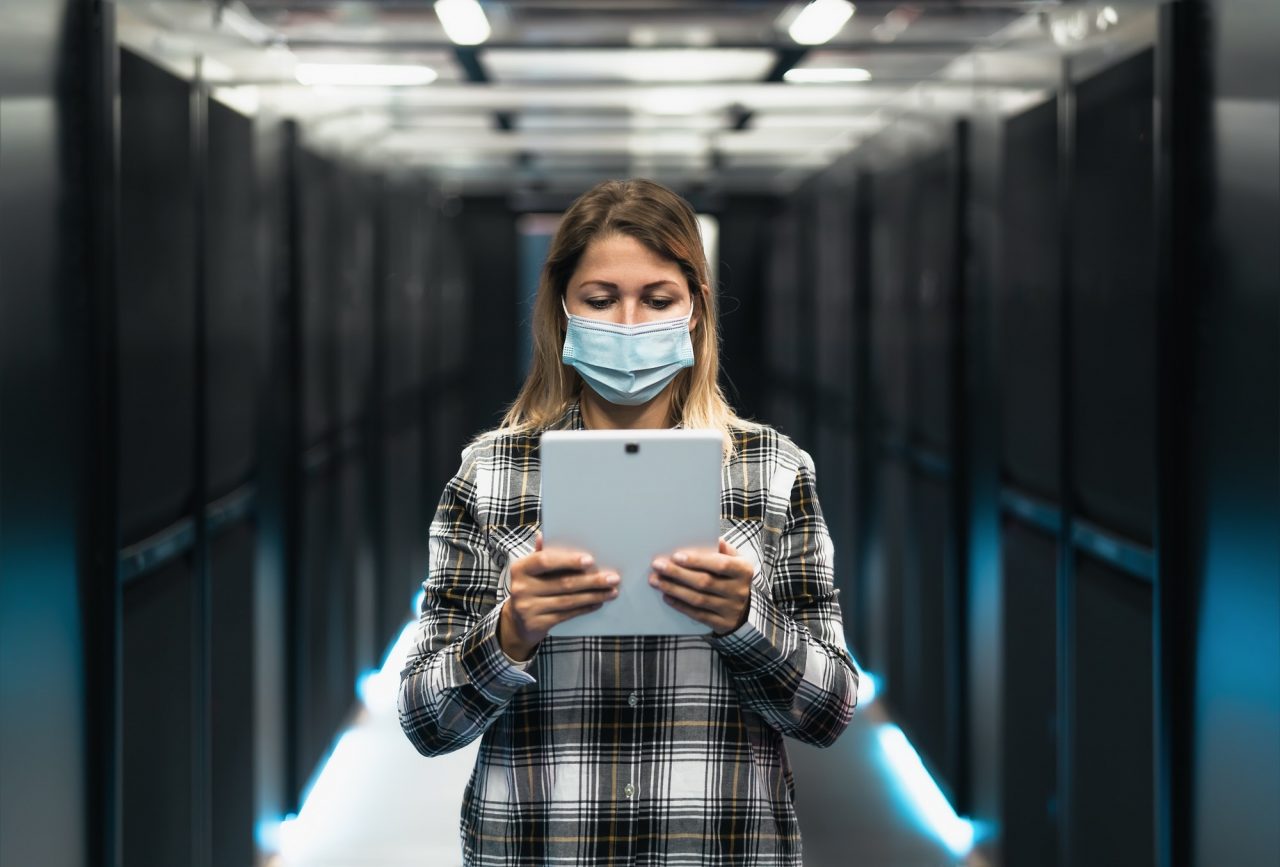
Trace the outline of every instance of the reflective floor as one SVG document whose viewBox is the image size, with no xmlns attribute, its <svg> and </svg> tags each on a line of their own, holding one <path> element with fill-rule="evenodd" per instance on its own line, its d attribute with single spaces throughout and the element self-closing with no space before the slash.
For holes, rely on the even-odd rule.
<svg viewBox="0 0 1280 867">
<path fill-rule="evenodd" d="M 443 757 L 424 758 L 415 751 L 401 731 L 396 715 L 395 693 L 406 634 L 388 656 L 381 672 L 370 675 L 359 686 L 365 704 L 350 729 L 341 737 L 307 797 L 301 813 L 276 830 L 279 853 L 270 867 L 452 867 L 461 863 L 458 824 L 462 791 L 475 760 L 477 744 Z M 822 750 L 793 741 L 788 744 L 794 767 L 806 865 L 814 867 L 945 867 L 980 863 L 968 853 L 974 839 L 971 824 L 955 816 L 898 728 L 888 721 L 874 694 L 873 677 L 864 678 L 859 707 L 851 726 L 833 747 Z"/>
</svg>

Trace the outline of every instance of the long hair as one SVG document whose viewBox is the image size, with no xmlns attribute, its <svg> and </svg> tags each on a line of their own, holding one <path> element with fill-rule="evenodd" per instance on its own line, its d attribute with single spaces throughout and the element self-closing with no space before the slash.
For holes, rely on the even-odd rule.
<svg viewBox="0 0 1280 867">
<path fill-rule="evenodd" d="M 644 179 L 604 181 L 580 196 L 564 215 L 556 231 L 539 280 L 532 321 L 533 350 L 531 368 L 521 389 L 502 421 L 500 430 L 521 433 L 539 431 L 557 420 L 580 395 L 585 383 L 576 371 L 561 362 L 567 324 L 560 302 L 585 250 L 593 240 L 626 234 L 658 255 L 677 264 L 685 276 L 695 309 L 701 304 L 701 314 L 691 334 L 694 351 L 694 366 L 681 370 L 673 382 L 672 411 L 675 421 L 686 427 L 719 430 L 724 436 L 726 460 L 732 452 L 731 427 L 751 429 L 759 426 L 736 416 L 719 386 L 719 337 L 716 289 L 709 284 L 707 263 L 695 212 L 683 198 L 655 182 Z"/>
</svg>

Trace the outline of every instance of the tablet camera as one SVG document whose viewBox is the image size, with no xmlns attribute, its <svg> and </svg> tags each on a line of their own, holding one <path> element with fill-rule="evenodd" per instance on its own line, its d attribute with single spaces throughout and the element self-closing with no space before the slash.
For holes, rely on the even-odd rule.
<svg viewBox="0 0 1280 867">
<path fill-rule="evenodd" d="M 639 443 L 627 443 L 625 446 L 625 452 L 628 454 L 633 454 L 638 453 L 639 449 Z"/>
</svg>

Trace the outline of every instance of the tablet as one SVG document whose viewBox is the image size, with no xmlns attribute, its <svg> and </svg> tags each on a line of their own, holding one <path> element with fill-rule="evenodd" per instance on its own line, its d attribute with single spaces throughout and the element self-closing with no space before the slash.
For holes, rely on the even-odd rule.
<svg viewBox="0 0 1280 867">
<path fill-rule="evenodd" d="M 592 554 L 598 567 L 620 573 L 619 595 L 595 611 L 558 624 L 550 629 L 551 636 L 660 635 L 703 634 L 712 630 L 664 603 L 661 592 L 647 584 L 653 559 L 683 548 L 717 551 L 720 528 L 722 435 L 714 430 L 661 429 L 657 430 L 548 431 L 541 436 L 541 507 L 544 547 L 572 548 Z"/>
</svg>

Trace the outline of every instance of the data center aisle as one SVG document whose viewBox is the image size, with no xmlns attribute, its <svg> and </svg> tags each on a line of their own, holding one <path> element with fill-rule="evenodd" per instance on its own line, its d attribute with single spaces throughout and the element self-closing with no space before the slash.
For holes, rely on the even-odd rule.
<svg viewBox="0 0 1280 867">
<path fill-rule="evenodd" d="M 273 867 L 454 867 L 461 862 L 457 827 L 462 791 L 475 759 L 476 744 L 446 756 L 426 759 L 418 754 L 401 732 L 395 712 L 395 692 L 405 635 L 380 671 L 360 685 L 366 705 L 339 741 L 308 797 L 300 816 L 282 825 L 278 838 L 280 853 L 269 864 Z M 951 816 L 951 827 L 930 813 L 929 797 L 901 766 L 903 749 L 912 757 L 900 732 L 885 720 L 879 706 L 865 694 L 854 721 L 835 746 L 822 750 L 790 741 L 807 867 L 947 867 L 967 862 L 953 853 L 966 848 L 950 835 L 968 824 Z"/>
</svg>

